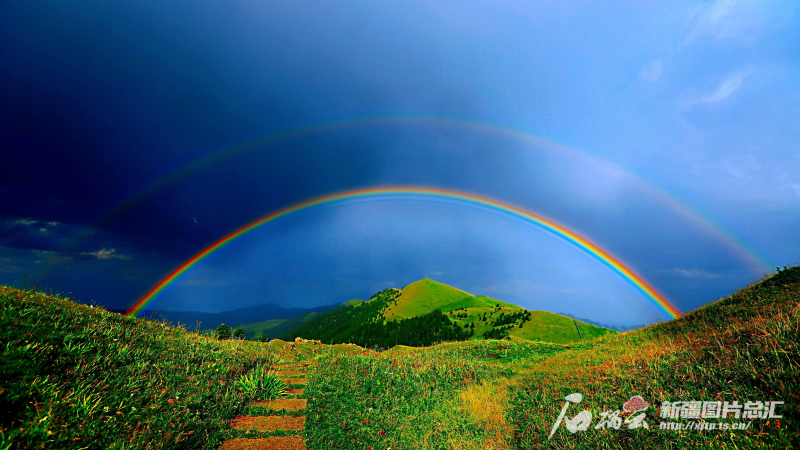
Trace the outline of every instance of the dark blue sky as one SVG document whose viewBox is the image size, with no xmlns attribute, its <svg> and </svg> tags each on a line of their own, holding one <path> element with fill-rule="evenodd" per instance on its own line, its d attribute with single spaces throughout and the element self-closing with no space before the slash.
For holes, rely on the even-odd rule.
<svg viewBox="0 0 800 450">
<path fill-rule="evenodd" d="M 378 2 L 82 2 L 5 2 L 0 7 L 0 283 L 36 283 L 114 308 L 128 307 L 175 267 L 227 233 L 280 208 L 337 191 L 387 185 L 430 186 L 488 196 L 543 215 L 579 233 L 627 263 L 682 310 L 692 309 L 763 276 L 755 261 L 771 266 L 797 263 L 800 254 L 800 7 L 795 1 L 719 1 L 654 4 L 628 2 Z M 616 325 L 649 322 L 665 318 L 625 282 L 580 251 L 546 233 L 505 218 L 466 208 L 409 201 L 368 203 L 303 214 L 266 226 L 221 250 L 173 285 L 157 302 L 165 309 L 223 310 L 270 301 L 297 308 L 367 297 L 386 286 L 400 287 L 426 275 L 476 294 L 486 294 L 531 308 L 570 313 Z M 227 156 L 224 151 L 289 129 L 308 131 Z M 215 153 L 214 162 L 170 179 L 190 164 Z M 376 116 L 390 117 L 380 123 L 347 119 Z M 313 124 L 338 122 L 348 125 L 314 129 Z"/>
</svg>

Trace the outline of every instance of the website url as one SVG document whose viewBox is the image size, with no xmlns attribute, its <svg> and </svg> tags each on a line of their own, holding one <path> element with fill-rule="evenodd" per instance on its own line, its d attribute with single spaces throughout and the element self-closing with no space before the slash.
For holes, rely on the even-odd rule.
<svg viewBox="0 0 800 450">
<path fill-rule="evenodd" d="M 752 424 L 752 422 L 723 423 L 713 422 L 689 422 L 685 423 L 675 422 L 660 422 L 659 430 L 673 430 L 677 431 L 684 430 L 696 430 L 700 431 L 705 430 L 719 430 L 723 431 L 732 430 L 747 430 Z"/>
</svg>

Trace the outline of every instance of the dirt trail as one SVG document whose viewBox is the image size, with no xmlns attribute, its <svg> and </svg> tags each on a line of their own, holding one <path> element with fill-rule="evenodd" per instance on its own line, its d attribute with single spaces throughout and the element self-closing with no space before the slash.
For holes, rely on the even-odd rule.
<svg viewBox="0 0 800 450">
<path fill-rule="evenodd" d="M 309 368 L 309 364 L 298 363 L 273 366 L 277 373 L 288 385 L 293 386 L 286 392 L 291 398 L 254 402 L 250 406 L 264 408 L 280 414 L 261 416 L 244 416 L 236 417 L 231 423 L 231 428 L 257 434 L 277 431 L 300 432 L 294 435 L 229 439 L 223 442 L 218 450 L 306 450 L 305 440 L 302 435 L 305 425 L 305 416 L 301 414 L 305 410 L 307 400 L 302 397 L 304 388 L 291 385 L 305 385 Z"/>
</svg>

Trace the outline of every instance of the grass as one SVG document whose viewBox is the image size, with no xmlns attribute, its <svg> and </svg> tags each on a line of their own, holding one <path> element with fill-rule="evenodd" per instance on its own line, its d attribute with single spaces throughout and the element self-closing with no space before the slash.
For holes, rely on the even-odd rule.
<svg viewBox="0 0 800 450">
<path fill-rule="evenodd" d="M 436 309 L 446 312 L 450 310 L 447 306 L 467 300 L 473 299 L 472 295 L 468 293 L 428 278 L 425 278 L 404 287 L 396 305 L 390 306 L 385 315 L 387 319 L 409 318 L 425 314 Z"/>
<path fill-rule="evenodd" d="M 577 321 L 581 334 L 579 334 L 575 326 L 575 321 L 571 318 L 562 315 L 544 311 L 532 311 L 532 318 L 530 322 L 526 322 L 521 329 L 517 328 L 512 328 L 510 332 L 511 338 L 515 337 L 532 340 L 538 340 L 559 343 L 568 343 L 580 340 L 589 340 L 609 334 L 617 334 L 614 330 L 599 327 L 579 321 Z"/>
<path fill-rule="evenodd" d="M 400 346 L 379 353 L 352 345 L 294 345 L 275 340 L 272 345 L 243 341 L 219 341 L 158 323 L 120 316 L 33 291 L 0 288 L 0 364 L 0 450 L 44 448 L 95 449 L 216 448 L 222 439 L 253 434 L 228 430 L 228 422 L 237 415 L 264 414 L 260 408 L 247 406 L 250 399 L 269 396 L 265 385 L 257 386 L 268 364 L 310 360 L 314 370 L 308 377 L 305 439 L 307 448 L 321 450 L 481 449 L 712 448 L 800 448 L 800 267 L 783 271 L 678 319 L 634 331 L 566 344 L 522 340 L 450 342 L 422 348 Z M 659 430 L 661 401 L 732 401 L 781 400 L 780 419 L 712 419 L 708 422 L 752 422 L 749 430 L 718 432 Z M 649 429 L 595 429 L 601 412 L 617 410 L 635 394 L 651 404 L 645 412 Z M 568 394 L 581 393 L 584 400 L 567 411 L 568 418 L 585 409 L 593 413 L 592 427 L 572 435 L 561 425 L 550 440 L 548 436 Z M 284 435 L 290 432 L 272 431 L 270 435 Z"/>
<path fill-rule="evenodd" d="M 403 288 L 396 304 L 390 305 L 384 315 L 387 320 L 412 317 L 427 313 L 437 308 L 446 313 L 453 311 L 466 314 L 465 319 L 450 315 L 450 318 L 461 326 L 474 324 L 475 335 L 478 339 L 486 332 L 494 328 L 490 323 L 502 313 L 511 314 L 524 310 L 524 308 L 485 296 L 476 296 L 428 278 L 424 278 Z M 572 318 L 545 311 L 532 311 L 532 320 L 524 323 L 522 329 L 515 325 L 509 329 L 509 336 L 513 339 L 566 343 L 582 340 L 576 328 Z M 615 331 L 602 328 L 578 321 L 584 339 L 588 340 L 608 334 L 615 334 Z M 478 319 L 485 314 L 490 319 L 487 323 Z"/>
<path fill-rule="evenodd" d="M 221 441 L 229 419 L 244 409 L 250 396 L 235 386 L 235 382 L 251 369 L 274 362 L 275 355 L 268 345 L 243 341 L 218 341 L 159 323 L 123 316 L 38 292 L 0 287 L 0 343 L 2 350 L 0 363 L 0 449 L 56 448 L 60 449 L 185 448 L 215 448 Z"/>
<path fill-rule="evenodd" d="M 474 449 L 719 448 L 800 448 L 800 413 L 798 409 L 800 389 L 800 268 L 792 268 L 693 312 L 680 319 L 621 334 L 610 334 L 588 341 L 566 345 L 521 341 L 472 341 L 441 344 L 425 348 L 397 347 L 381 353 L 365 352 L 358 355 L 317 355 L 315 364 L 317 370 L 307 389 L 311 412 L 307 421 L 308 449 Z M 778 400 L 786 402 L 778 410 L 783 419 L 709 419 L 709 422 L 753 422 L 749 430 L 718 432 L 659 430 L 661 401 L 737 401 Z M 649 429 L 595 429 L 602 411 L 615 411 L 636 394 L 651 404 L 645 413 Z M 569 410 L 568 418 L 587 408 L 593 415 L 592 428 L 572 435 L 562 425 L 550 441 L 548 437 L 568 394 L 582 393 L 583 401 Z"/>
<path fill-rule="evenodd" d="M 650 448 L 796 448 L 800 445 L 798 399 L 800 391 L 800 283 L 800 268 L 795 267 L 695 311 L 677 320 L 651 326 L 639 331 L 601 338 L 589 349 L 579 352 L 566 352 L 544 361 L 519 380 L 519 387 L 513 397 L 510 415 L 518 430 L 514 444 L 520 448 L 631 448 L 644 445 Z M 634 395 L 641 395 L 652 404 L 647 411 L 651 427 L 660 425 L 659 407 L 663 401 L 754 401 L 777 400 L 786 402 L 779 411 L 783 419 L 755 420 L 748 431 L 715 432 L 639 430 L 588 430 L 575 436 L 561 429 L 548 441 L 547 436 L 567 394 L 583 393 L 584 401 L 567 415 L 573 415 L 581 409 L 588 409 L 596 415 L 601 411 L 621 409 L 622 403 Z M 727 422 L 751 421 L 731 418 Z"/>
<path fill-rule="evenodd" d="M 234 386 L 240 390 L 248 399 L 257 400 L 269 400 L 281 398 L 286 396 L 287 385 L 275 372 L 265 365 L 254 369 L 243 375 L 235 382 Z"/>
</svg>

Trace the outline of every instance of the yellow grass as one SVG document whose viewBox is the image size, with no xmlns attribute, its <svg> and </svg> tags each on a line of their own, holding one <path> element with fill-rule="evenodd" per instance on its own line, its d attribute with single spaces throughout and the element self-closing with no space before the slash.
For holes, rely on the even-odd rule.
<svg viewBox="0 0 800 450">
<path fill-rule="evenodd" d="M 514 429 L 506 421 L 506 411 L 508 407 L 508 379 L 498 379 L 469 386 L 458 394 L 461 410 L 466 411 L 473 422 L 486 432 L 482 448 L 486 450 L 503 450 L 511 448 L 509 443 Z"/>
</svg>

